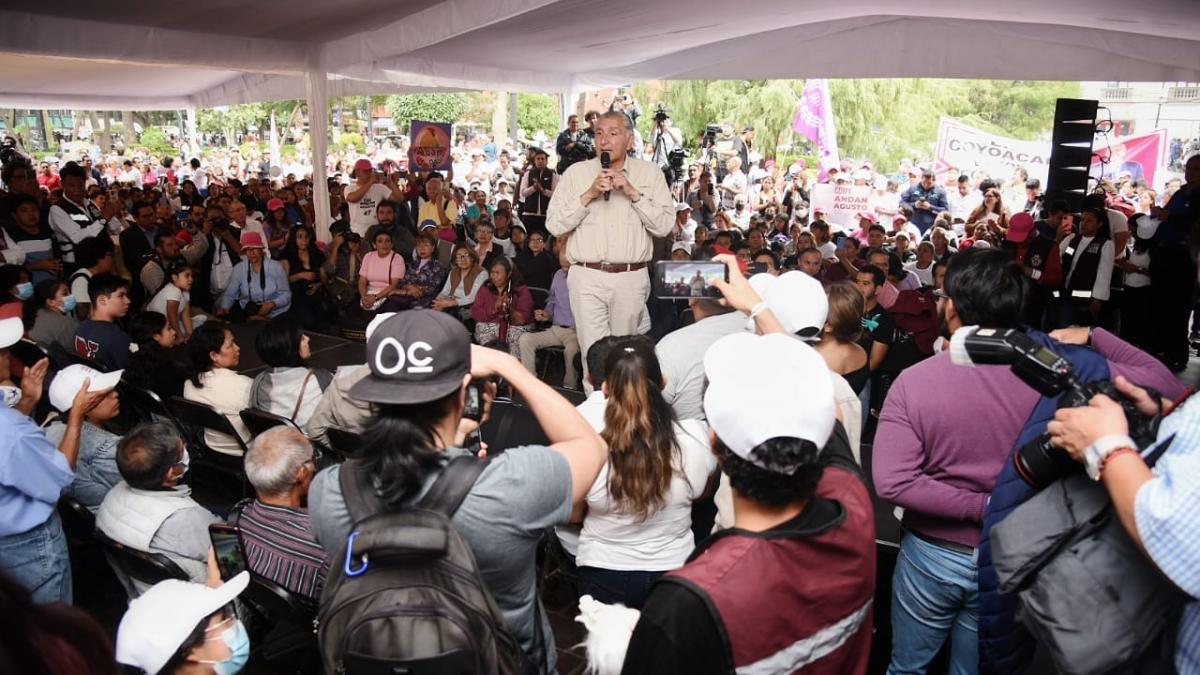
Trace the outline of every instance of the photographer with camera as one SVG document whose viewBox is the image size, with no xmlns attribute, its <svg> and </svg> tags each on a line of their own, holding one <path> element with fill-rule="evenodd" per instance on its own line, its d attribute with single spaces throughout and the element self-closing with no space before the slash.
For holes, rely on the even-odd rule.
<svg viewBox="0 0 1200 675">
<path fill-rule="evenodd" d="M 568 117 L 568 126 L 559 135 L 556 141 L 556 154 L 558 158 L 556 170 L 559 175 L 563 174 L 572 164 L 595 157 L 595 141 L 592 128 L 581 129 L 578 116 L 573 114 Z M 594 113 L 588 112 L 589 124 L 594 118 Z"/>
<path fill-rule="evenodd" d="M 997 477 L 1043 397 L 1005 366 L 983 365 L 968 369 L 953 365 L 949 352 L 941 352 L 905 370 L 894 382 L 880 414 L 872 470 L 878 496 L 905 509 L 901 550 L 894 576 L 892 607 L 893 649 L 889 673 L 923 673 L 948 637 L 952 672 L 980 673 L 981 652 L 978 635 L 980 599 L 977 564 L 982 523 Z M 972 249 L 953 256 L 937 304 L 942 333 L 950 335 L 967 324 L 1002 330 L 1019 328 L 1029 281 L 1009 253 L 997 249 Z M 1105 359 L 1108 372 L 1151 385 L 1170 396 L 1182 390 L 1175 378 L 1154 359 L 1100 328 L 1090 332 L 1090 346 Z M 1029 329 L 1028 338 L 1052 348 L 1057 344 L 1048 336 Z"/>
<path fill-rule="evenodd" d="M 1148 391 L 1119 376 L 1114 380 L 1116 391 L 1133 404 L 1143 416 L 1164 415 L 1154 445 L 1170 444 L 1151 470 L 1138 446 L 1132 438 L 1124 409 L 1109 396 L 1096 395 L 1086 407 L 1060 409 L 1048 427 L 1051 441 L 1085 467 L 1090 477 L 1103 483 L 1124 529 L 1159 572 L 1190 597 L 1179 622 L 1175 641 L 1174 664 L 1180 674 L 1200 671 L 1200 549 L 1200 512 L 1196 507 L 1200 500 L 1200 399 L 1192 398 L 1175 407 L 1169 399 L 1156 400 Z"/>
</svg>

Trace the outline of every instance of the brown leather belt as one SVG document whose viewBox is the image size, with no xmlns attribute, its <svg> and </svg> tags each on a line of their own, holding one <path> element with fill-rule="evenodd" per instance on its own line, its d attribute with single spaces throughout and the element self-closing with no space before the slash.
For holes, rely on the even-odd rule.
<svg viewBox="0 0 1200 675">
<path fill-rule="evenodd" d="M 913 530 L 907 530 L 918 538 L 932 545 L 964 555 L 975 555 L 976 549 L 969 546 L 942 538 L 920 533 Z"/>
<path fill-rule="evenodd" d="M 647 263 L 643 262 L 637 263 L 604 263 L 580 262 L 575 264 L 585 268 L 598 270 L 610 273 L 617 273 L 633 271 L 644 269 L 647 267 Z"/>
</svg>

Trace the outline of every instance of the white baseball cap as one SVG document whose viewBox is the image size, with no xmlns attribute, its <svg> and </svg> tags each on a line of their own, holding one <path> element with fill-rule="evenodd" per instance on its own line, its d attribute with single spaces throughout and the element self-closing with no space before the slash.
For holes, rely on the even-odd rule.
<svg viewBox="0 0 1200 675">
<path fill-rule="evenodd" d="M 750 281 L 776 318 L 786 331 L 807 340 L 818 339 L 826 322 L 828 311 L 828 298 L 820 282 L 810 276 L 799 271 L 790 271 L 776 277 L 765 274 L 754 275 Z M 767 279 L 758 280 L 759 276 Z"/>
<path fill-rule="evenodd" d="M 0 320 L 0 349 L 5 349 L 20 341 L 24 333 L 24 329 L 22 321 L 20 317 L 11 317 L 11 318 Z"/>
<path fill-rule="evenodd" d="M 140 668 L 150 674 L 158 673 L 170 659 L 202 620 L 233 601 L 249 585 L 249 572 L 244 571 L 218 588 L 211 588 L 202 584 L 173 579 L 161 581 L 131 602 L 119 625 L 116 643 L 116 659 L 119 663 Z"/>
<path fill-rule="evenodd" d="M 53 407 L 61 412 L 65 412 L 71 408 L 78 393 L 82 387 L 85 380 L 90 378 L 89 391 L 97 391 L 115 387 L 121 380 L 123 370 L 104 373 L 87 366 L 79 364 L 73 364 L 58 372 L 52 380 L 49 390 L 49 400 Z"/>
<path fill-rule="evenodd" d="M 705 373 L 709 383 L 704 398 L 704 410 L 710 426 L 721 441 L 734 454 L 766 470 L 791 474 L 798 467 L 773 465 L 768 459 L 751 456 L 753 450 L 769 439 L 781 437 L 804 439 L 823 449 L 832 433 L 836 419 L 833 384 L 826 363 L 814 349 L 798 339 L 778 333 L 763 335 L 737 333 L 721 338 L 708 349 L 704 358 Z M 745 366 L 747 355 L 771 366 L 765 373 Z"/>
</svg>

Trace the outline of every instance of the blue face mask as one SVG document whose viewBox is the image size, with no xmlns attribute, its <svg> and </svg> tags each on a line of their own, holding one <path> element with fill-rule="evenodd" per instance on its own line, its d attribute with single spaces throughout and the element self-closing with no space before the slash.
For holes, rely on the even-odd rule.
<svg viewBox="0 0 1200 675">
<path fill-rule="evenodd" d="M 21 300 L 26 300 L 33 296 L 33 284 L 30 282 L 18 283 L 15 288 L 17 297 Z"/>
<path fill-rule="evenodd" d="M 216 675 L 235 675 L 243 670 L 248 660 L 250 653 L 250 642 L 249 637 L 241 621 L 235 619 L 233 625 L 226 629 L 221 636 L 231 652 L 231 656 L 224 661 L 219 662 L 207 661 L 198 661 L 202 663 L 206 663 L 212 665 Z"/>
<path fill-rule="evenodd" d="M 76 299 L 73 295 L 69 295 L 63 298 L 63 305 L 62 309 L 64 313 L 68 313 L 72 312 L 76 309 L 77 305 Z"/>
</svg>

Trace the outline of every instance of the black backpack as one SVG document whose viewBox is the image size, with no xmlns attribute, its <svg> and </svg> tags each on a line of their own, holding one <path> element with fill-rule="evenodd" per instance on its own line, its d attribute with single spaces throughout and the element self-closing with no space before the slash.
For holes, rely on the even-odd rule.
<svg viewBox="0 0 1200 675">
<path fill-rule="evenodd" d="M 355 525 L 333 565 L 322 594 L 318 617 L 318 637 L 325 673 L 373 675 L 379 673 L 434 674 L 521 673 L 522 653 L 484 582 L 468 543 L 450 520 L 488 463 L 471 455 L 453 459 L 418 504 L 398 510 L 390 509 L 377 495 L 366 467 L 353 459 L 342 464 L 340 472 L 341 491 Z"/>
</svg>

